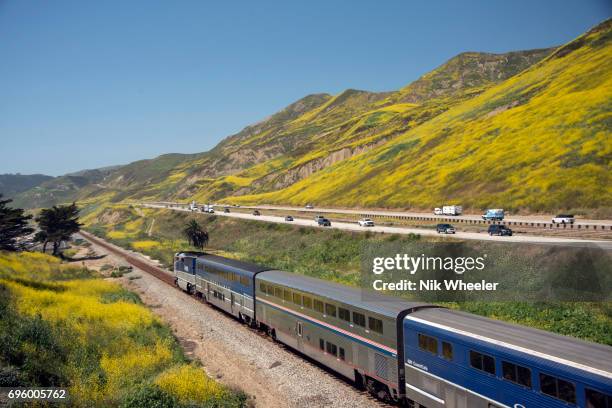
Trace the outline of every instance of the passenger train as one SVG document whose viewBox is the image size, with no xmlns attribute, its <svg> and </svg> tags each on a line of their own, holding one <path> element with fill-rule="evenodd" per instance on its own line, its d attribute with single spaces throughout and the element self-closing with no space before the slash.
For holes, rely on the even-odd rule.
<svg viewBox="0 0 612 408">
<path fill-rule="evenodd" d="M 203 299 L 247 324 L 265 331 L 276 340 L 313 359 L 385 401 L 392 401 L 412 407 L 441 408 L 612 408 L 612 347 L 588 342 L 539 330 L 498 321 L 429 304 L 404 301 L 397 298 L 374 293 L 365 296 L 363 290 L 200 252 L 176 253 L 174 265 L 175 283 L 182 289 Z"/>
</svg>

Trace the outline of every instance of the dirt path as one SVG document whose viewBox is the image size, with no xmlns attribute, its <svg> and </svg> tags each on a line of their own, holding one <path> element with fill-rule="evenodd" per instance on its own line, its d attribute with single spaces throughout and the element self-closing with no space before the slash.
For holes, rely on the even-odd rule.
<svg viewBox="0 0 612 408">
<path fill-rule="evenodd" d="M 252 405 L 259 407 L 380 407 L 380 403 L 333 375 L 250 329 L 223 313 L 170 286 L 166 283 L 135 267 L 133 271 L 115 280 L 127 288 L 139 294 L 143 302 L 158 316 L 171 327 L 190 358 L 198 359 L 210 376 L 231 387 L 238 388 L 250 395 Z M 124 259 L 93 243 L 91 247 L 97 254 L 108 254 L 105 258 L 86 262 L 87 266 L 98 270 L 104 263 L 118 266 L 127 264 Z"/>
</svg>

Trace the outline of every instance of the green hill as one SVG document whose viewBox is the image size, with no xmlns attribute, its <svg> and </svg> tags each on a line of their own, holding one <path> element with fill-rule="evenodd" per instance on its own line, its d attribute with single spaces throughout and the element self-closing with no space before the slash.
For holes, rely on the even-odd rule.
<svg viewBox="0 0 612 408">
<path fill-rule="evenodd" d="M 131 199 L 219 200 L 244 203 L 315 203 L 319 205 L 429 209 L 444 203 L 457 202 L 474 211 L 491 205 L 527 212 L 573 210 L 594 215 L 610 215 L 612 196 L 610 185 L 610 121 L 612 86 L 611 40 L 612 24 L 609 19 L 577 39 L 557 49 L 541 49 L 498 54 L 470 52 L 460 54 L 398 91 L 377 93 L 358 90 L 347 90 L 337 95 L 315 94 L 304 97 L 281 111 L 227 138 L 209 152 L 190 155 L 173 154 L 134 163 L 97 174 L 82 186 L 62 177 L 18 196 L 17 202 L 35 206 L 54 201 L 78 199 L 86 203 L 115 202 Z"/>
<path fill-rule="evenodd" d="M 11 197 L 21 192 L 26 191 L 44 182 L 53 178 L 53 177 L 40 174 L 27 175 L 17 174 L 0 174 L 0 193 L 6 197 Z"/>
</svg>

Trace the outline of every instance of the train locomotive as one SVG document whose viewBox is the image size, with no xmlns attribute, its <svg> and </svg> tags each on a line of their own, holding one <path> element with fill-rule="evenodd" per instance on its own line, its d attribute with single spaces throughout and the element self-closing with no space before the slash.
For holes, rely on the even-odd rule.
<svg viewBox="0 0 612 408">
<path fill-rule="evenodd" d="M 365 389 L 381 400 L 399 403 L 410 407 L 443 408 L 559 408 L 563 407 L 612 408 L 612 347 L 588 342 L 535 329 L 494 320 L 425 303 L 411 302 L 374 293 L 365 296 L 361 289 L 200 252 L 176 253 L 174 265 L 175 283 L 184 290 L 199 297 L 255 328 L 264 331 L 276 340 L 307 356 Z"/>
</svg>

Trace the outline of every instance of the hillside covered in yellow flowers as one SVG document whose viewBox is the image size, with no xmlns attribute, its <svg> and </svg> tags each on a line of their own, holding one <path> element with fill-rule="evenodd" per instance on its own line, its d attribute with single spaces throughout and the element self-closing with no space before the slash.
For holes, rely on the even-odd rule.
<svg viewBox="0 0 612 408">
<path fill-rule="evenodd" d="M 245 405 L 245 396 L 222 385 L 207 376 L 203 369 L 188 361 L 170 329 L 140 302 L 138 296 L 84 268 L 62 263 L 56 258 L 40 253 L 14 253 L 0 252 L 0 386 L 21 386 L 62 387 L 67 388 L 71 406 L 104 407 L 116 406 L 129 407 L 173 406 L 180 407 L 239 407 Z"/>
<path fill-rule="evenodd" d="M 604 217 L 611 216 L 612 190 L 610 162 L 612 155 L 612 20 L 608 20 L 561 47 L 496 54 L 465 52 L 396 92 L 345 91 L 337 95 L 311 94 L 264 120 L 230 136 L 209 152 L 186 155 L 170 154 L 121 166 L 59 177 L 17 196 L 15 204 L 33 207 L 74 200 L 95 205 L 108 202 L 167 199 L 251 203 L 315 204 L 332 206 L 428 209 L 447 203 L 457 203 L 474 212 L 490 206 L 526 213 L 569 211 Z"/>
</svg>

